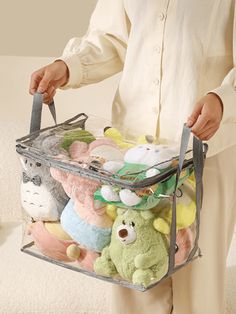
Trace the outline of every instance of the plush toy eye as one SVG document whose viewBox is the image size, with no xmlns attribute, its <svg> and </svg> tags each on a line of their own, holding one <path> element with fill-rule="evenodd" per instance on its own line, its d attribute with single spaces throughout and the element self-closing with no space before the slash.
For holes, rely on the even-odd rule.
<svg viewBox="0 0 236 314">
<path fill-rule="evenodd" d="M 146 148 L 146 150 L 150 150 L 150 148 Z"/>
<path fill-rule="evenodd" d="M 133 221 L 130 223 L 130 226 L 134 228 L 135 224 Z"/>
<path fill-rule="evenodd" d="M 26 165 L 28 161 L 28 160 L 26 158 L 25 163 Z"/>
<path fill-rule="evenodd" d="M 125 220 L 124 221 L 123 219 L 122 224 L 125 225 Z"/>
<path fill-rule="evenodd" d="M 100 162 L 97 160 L 93 160 L 92 159 L 91 164 L 100 166 Z"/>
<path fill-rule="evenodd" d="M 179 249 L 178 245 L 176 243 L 175 245 L 175 253 L 177 253 Z"/>
<path fill-rule="evenodd" d="M 41 167 L 41 163 L 37 162 L 36 161 L 36 166 L 39 167 Z"/>
</svg>

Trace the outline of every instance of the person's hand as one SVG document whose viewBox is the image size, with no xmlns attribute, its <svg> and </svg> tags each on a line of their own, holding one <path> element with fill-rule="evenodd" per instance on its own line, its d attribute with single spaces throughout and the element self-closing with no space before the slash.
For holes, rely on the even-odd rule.
<svg viewBox="0 0 236 314">
<path fill-rule="evenodd" d="M 208 140 L 215 134 L 218 129 L 220 125 L 223 114 L 223 105 L 218 96 L 213 93 L 209 93 L 197 102 L 194 109 L 192 113 L 188 118 L 187 123 L 187 127 L 191 127 L 191 131 L 201 140 Z"/>
<path fill-rule="evenodd" d="M 56 92 L 56 89 L 66 84 L 68 80 L 69 76 L 69 73 L 68 68 L 65 62 L 60 60 L 58 60 L 36 71 L 31 75 L 31 79 L 30 84 L 29 93 L 33 95 L 35 92 L 44 93 L 44 100 L 43 98 L 44 103 L 49 104 L 53 98 Z"/>
</svg>

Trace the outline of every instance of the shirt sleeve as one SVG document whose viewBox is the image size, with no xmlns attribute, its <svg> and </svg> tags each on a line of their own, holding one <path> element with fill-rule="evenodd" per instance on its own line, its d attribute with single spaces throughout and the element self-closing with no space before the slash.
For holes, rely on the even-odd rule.
<svg viewBox="0 0 236 314">
<path fill-rule="evenodd" d="M 223 112 L 222 123 L 236 123 L 236 2 L 235 4 L 234 14 L 234 18 L 233 41 L 233 60 L 234 66 L 224 79 L 221 85 L 215 89 L 211 91 L 209 91 L 218 95 L 222 101 L 223 105 Z"/>
<path fill-rule="evenodd" d="M 69 41 L 64 50 L 62 56 L 57 59 L 62 60 L 67 64 L 69 71 L 69 79 L 67 83 L 63 88 L 77 88 L 84 85 L 98 82 L 119 72 L 123 69 L 123 67 L 126 51 L 130 25 L 129 21 L 125 12 L 122 0 L 99 0 L 91 17 L 88 30 L 85 36 L 81 38 L 73 38 Z"/>
</svg>

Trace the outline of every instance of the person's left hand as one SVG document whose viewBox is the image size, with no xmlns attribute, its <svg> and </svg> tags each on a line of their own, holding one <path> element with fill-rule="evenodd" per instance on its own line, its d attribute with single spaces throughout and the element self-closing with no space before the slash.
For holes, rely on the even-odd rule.
<svg viewBox="0 0 236 314">
<path fill-rule="evenodd" d="M 187 126 L 190 127 L 193 134 L 197 136 L 200 140 L 204 140 L 204 141 L 208 140 L 215 134 L 219 127 L 223 114 L 223 105 L 219 98 L 213 93 L 209 93 L 197 102 L 194 109 L 192 113 L 188 118 L 187 122 Z"/>
</svg>

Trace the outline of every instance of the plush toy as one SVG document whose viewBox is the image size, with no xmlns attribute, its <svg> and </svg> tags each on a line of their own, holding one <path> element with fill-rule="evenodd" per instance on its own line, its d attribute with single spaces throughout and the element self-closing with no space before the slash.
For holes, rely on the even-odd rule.
<svg viewBox="0 0 236 314">
<path fill-rule="evenodd" d="M 102 138 L 94 141 L 89 144 L 80 141 L 76 141 L 72 143 L 69 148 L 69 152 L 72 159 L 74 160 L 87 162 L 91 160 L 93 158 L 91 157 L 98 158 L 99 158 L 104 161 L 104 163 L 112 160 L 115 161 L 122 161 L 123 159 L 123 154 L 122 152 L 113 140 L 108 138 Z"/>
<path fill-rule="evenodd" d="M 89 144 L 97 139 L 88 131 L 79 129 L 80 130 L 74 130 L 68 131 L 63 135 L 63 139 L 61 143 L 60 147 L 68 151 L 68 150 L 73 142 L 78 141 L 83 142 Z"/>
<path fill-rule="evenodd" d="M 21 187 L 21 202 L 24 209 L 34 220 L 55 221 L 59 220 L 62 211 L 68 201 L 68 198 L 63 189 L 60 183 L 53 179 L 47 167 L 39 162 L 33 160 L 29 158 L 20 158 L 23 168 Z"/>
<path fill-rule="evenodd" d="M 124 139 L 124 138 L 121 133 L 117 128 L 111 127 L 107 127 L 104 129 L 104 133 L 105 137 L 107 137 L 113 139 L 119 147 L 119 148 L 124 149 L 132 148 L 136 145 L 129 140 Z M 137 138 L 137 144 L 140 144 L 155 143 L 157 139 L 150 135 L 142 135 Z"/>
<path fill-rule="evenodd" d="M 39 221 L 31 224 L 28 228 L 28 234 L 31 235 L 37 248 L 38 248 L 40 252 L 49 257 L 59 261 L 68 262 L 77 261 L 82 268 L 86 268 L 86 270 L 93 270 L 93 264 L 95 259 L 100 255 L 95 252 L 93 252 L 86 250 L 81 245 L 78 253 L 77 243 L 63 230 L 59 222 L 45 222 Z"/>
<path fill-rule="evenodd" d="M 119 274 L 122 278 L 134 283 L 132 284 L 142 285 L 146 287 L 152 283 L 160 280 L 167 273 L 168 267 L 168 244 L 166 238 L 154 228 L 155 224 L 154 223 L 155 215 L 150 211 L 137 211 L 130 209 L 126 210 L 122 209 L 118 209 L 118 215 L 113 224 L 111 241 L 110 245 L 103 249 L 101 257 L 97 258 L 94 264 L 94 269 L 97 274 L 107 276 L 115 276 Z"/>
<path fill-rule="evenodd" d="M 103 163 L 116 158 L 117 162 L 123 159 L 123 154 L 112 139 L 98 139 L 89 144 L 83 142 L 75 141 L 68 149 L 72 163 L 80 165 L 83 167 L 92 169 L 96 171 L 102 168 Z M 94 200 L 94 193 L 98 188 L 101 184 L 99 181 L 91 179 L 76 175 L 70 174 L 54 168 L 50 169 L 52 175 L 55 179 L 61 183 L 65 191 L 70 198 L 72 198 L 72 192 L 74 193 L 73 197 L 80 202 L 85 205 L 85 207 L 92 210 L 97 209 L 101 206 L 101 202 Z"/>
<path fill-rule="evenodd" d="M 37 148 L 41 151 L 49 155 L 56 156 L 60 154 L 62 154 L 66 156 L 68 155 L 68 150 L 71 145 L 74 141 L 78 141 L 88 143 L 88 144 L 95 140 L 95 137 L 89 132 L 85 130 L 83 130 L 79 128 L 79 129 L 70 130 L 64 131 L 62 128 L 62 131 L 55 134 L 55 133 L 54 129 L 50 129 L 43 132 L 33 141 L 33 147 Z"/>
<path fill-rule="evenodd" d="M 146 178 L 148 178 L 158 174 L 172 165 L 172 159 L 177 153 L 175 150 L 162 145 L 148 144 L 142 144 L 144 145 L 139 145 L 132 148 L 127 151 L 124 156 L 124 163 L 113 161 L 109 161 L 103 164 L 103 169 L 113 174 L 114 177 L 118 177 L 124 180 L 137 182 Z M 116 206 L 123 207 L 132 207 L 136 209 L 149 209 L 154 207 L 158 204 L 159 200 L 157 196 L 160 194 L 172 191 L 174 186 L 174 177 L 171 181 L 158 185 L 154 185 L 148 188 L 135 192 L 128 189 L 121 189 L 117 187 L 113 187 L 108 185 L 103 185 L 100 190 L 95 193 L 95 199 L 110 203 L 114 203 Z"/>
<path fill-rule="evenodd" d="M 68 198 L 59 182 L 55 181 L 51 176 L 47 167 L 40 163 L 29 158 L 20 158 L 23 168 L 21 188 L 21 198 L 22 206 L 25 210 L 34 220 L 53 221 L 59 220 L 62 211 L 68 201 Z M 43 153 L 55 156 L 63 156 L 63 158 L 68 159 L 69 155 L 67 151 L 68 145 L 79 139 L 90 143 L 96 139 L 87 131 L 79 129 L 71 131 L 64 131 L 56 135 L 53 130 L 50 129 L 43 132 L 33 141 L 32 146 L 38 149 Z"/>
<path fill-rule="evenodd" d="M 113 139 L 118 146 L 118 147 L 122 149 L 126 149 L 134 147 L 134 144 L 128 142 L 124 140 L 122 135 L 118 129 L 111 127 L 107 127 L 104 129 L 104 133 L 105 137 L 107 137 Z"/>
<path fill-rule="evenodd" d="M 68 254 L 73 256 L 79 258 L 81 247 L 85 248 L 88 252 L 92 252 L 98 254 L 105 246 L 109 244 L 111 235 L 111 229 L 113 221 L 106 211 L 106 204 L 95 200 L 93 196 L 95 192 L 101 184 L 99 181 L 65 172 L 57 169 L 51 168 L 51 173 L 53 177 L 61 183 L 66 193 L 71 199 L 65 207 L 61 216 L 61 223 L 62 227 L 78 245 L 69 248 Z M 96 167 L 95 170 L 100 168 L 104 162 L 115 157 L 122 159 L 123 155 L 120 151 L 115 143 L 110 139 L 100 139 L 88 144 L 76 141 L 69 147 L 68 151 L 73 162 L 77 162 L 86 167 Z M 97 161 L 97 163 L 92 163 L 92 161 Z"/>
<path fill-rule="evenodd" d="M 70 260 L 67 255 L 66 252 L 67 247 L 75 242 L 71 238 L 61 227 L 60 222 L 45 222 L 39 221 L 29 225 L 28 230 L 28 234 L 31 235 L 37 248 L 46 256 L 62 261 L 69 262 Z"/>
<path fill-rule="evenodd" d="M 192 201 L 188 204 L 184 204 L 183 202 L 179 202 L 176 207 L 176 212 L 177 230 L 185 229 L 186 228 L 190 226 L 194 223 L 196 216 L 196 205 L 194 201 Z M 159 216 L 155 221 L 155 228 L 160 232 L 164 234 L 168 234 L 170 233 L 170 229 L 172 214 L 172 204 L 168 203 L 166 207 L 165 207 L 161 210 L 159 210 Z"/>
<path fill-rule="evenodd" d="M 75 199 L 74 201 L 71 199 L 66 206 L 62 213 L 61 218 L 61 224 L 63 229 L 78 243 L 89 250 L 97 252 L 101 252 L 104 247 L 109 244 L 111 235 L 111 229 L 113 222 L 110 218 L 106 213 L 104 208 L 99 208 L 99 211 L 95 211 L 89 210 L 81 203 Z"/>
<path fill-rule="evenodd" d="M 190 227 L 178 230 L 176 237 L 175 256 L 175 266 L 178 266 L 184 263 L 187 259 L 192 249 L 193 249 L 196 236 L 196 229 L 194 224 L 190 226 Z"/>
<path fill-rule="evenodd" d="M 175 265 L 179 265 L 185 262 L 194 246 L 196 235 L 196 227 L 195 223 L 196 219 L 196 205 L 194 200 L 195 198 L 194 189 L 194 180 L 192 177 L 186 180 L 180 189 L 181 195 L 177 198 L 176 211 L 176 244 Z M 152 211 L 156 213 L 157 217 L 154 222 L 154 228 L 166 236 L 169 242 L 170 238 L 170 231 L 172 215 L 172 203 L 167 200 L 162 200 L 154 210 Z"/>
</svg>

